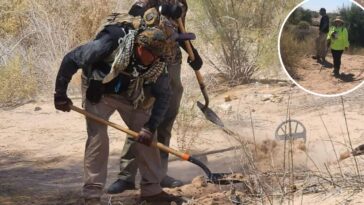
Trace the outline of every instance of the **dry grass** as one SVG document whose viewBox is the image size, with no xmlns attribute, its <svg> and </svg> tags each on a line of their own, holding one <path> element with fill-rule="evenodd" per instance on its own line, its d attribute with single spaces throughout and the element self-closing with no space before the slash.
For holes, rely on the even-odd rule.
<svg viewBox="0 0 364 205">
<path fill-rule="evenodd" d="M 52 2 L 44 0 L 39 1 L 31 0 L 27 1 L 19 0 L 7 0 L 0 3 L 1 12 L 0 29 L 0 57 L 1 77 L 3 85 L 13 85 L 6 87 L 2 87 L 2 98 L 0 101 L 0 105 L 12 105 L 5 98 L 18 101 L 19 102 L 23 99 L 33 98 L 35 94 L 50 96 L 53 92 L 54 82 L 61 60 L 66 53 L 76 46 L 93 38 L 100 25 L 100 23 L 109 13 L 123 10 L 118 8 L 128 8 L 130 7 L 123 5 L 130 2 L 108 1 L 104 0 L 100 1 L 92 2 L 84 0 L 78 1 L 67 0 L 60 2 L 56 1 Z M 25 73 L 29 73 L 30 68 L 32 71 L 32 75 L 34 82 L 25 81 L 23 78 Z M 25 82 L 24 86 L 13 87 L 19 81 Z M 10 63 L 19 57 L 18 64 L 12 64 Z M 74 83 L 77 87 L 80 83 Z M 36 83 L 36 87 L 32 86 Z M 22 92 L 18 91 L 22 88 Z"/>
<path fill-rule="evenodd" d="M 314 50 L 315 40 L 314 30 L 308 30 L 296 27 L 290 25 L 286 25 L 282 32 L 280 46 L 280 50 L 283 63 L 286 69 L 291 76 L 296 79 L 300 77 L 297 74 L 297 66 L 301 59 L 308 56 L 312 55 Z"/>
<path fill-rule="evenodd" d="M 15 56 L 5 65 L 0 67 L 0 105 L 7 106 L 16 105 L 21 104 L 30 100 L 32 100 L 37 93 L 37 84 L 35 76 L 30 69 L 22 69 L 25 67 L 25 63 L 23 61 L 20 56 Z"/>
<path fill-rule="evenodd" d="M 353 55 L 360 55 L 364 56 L 364 48 L 358 47 L 350 47 L 348 53 L 348 54 Z"/>
</svg>

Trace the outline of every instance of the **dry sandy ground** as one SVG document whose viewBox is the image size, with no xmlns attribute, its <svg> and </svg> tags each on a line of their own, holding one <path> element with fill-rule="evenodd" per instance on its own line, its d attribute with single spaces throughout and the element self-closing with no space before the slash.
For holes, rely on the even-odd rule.
<svg viewBox="0 0 364 205">
<path fill-rule="evenodd" d="M 84 118 L 76 113 L 64 113 L 55 111 L 51 100 L 24 105 L 10 110 L 0 110 L 0 204 L 77 204 L 82 183 L 82 159 L 86 135 Z M 256 166 L 262 173 L 271 169 L 273 163 L 275 167 L 282 167 L 283 141 L 274 141 L 274 133 L 277 126 L 286 119 L 287 102 L 291 94 L 291 117 L 302 122 L 307 130 L 307 140 L 306 145 L 302 147 L 302 142 L 297 142 L 294 154 L 294 161 L 296 170 L 314 169 L 313 163 L 308 161 L 307 156 L 311 156 L 318 168 L 325 170 L 324 164 L 334 160 L 335 156 L 322 122 L 320 116 L 327 127 L 338 153 L 347 150 L 348 139 L 346 135 L 346 127 L 340 102 L 340 98 L 321 98 L 307 94 L 296 87 L 291 87 L 285 83 L 272 85 L 257 83 L 230 89 L 226 88 L 211 96 L 213 108 L 221 116 L 227 127 L 240 134 L 245 140 L 254 141 L 251 123 L 250 110 L 252 115 L 257 153 L 255 157 Z M 198 181 L 181 188 L 167 191 L 195 199 L 193 204 L 232 204 L 229 199 L 233 186 L 201 185 Z M 202 152 L 206 152 L 239 145 L 233 138 L 209 123 L 204 121 L 202 115 L 198 115 L 197 136 L 193 144 L 192 149 Z M 364 203 L 361 191 L 354 192 L 350 189 L 332 188 L 324 192 L 302 194 L 297 193 L 295 203 L 300 204 L 344 204 L 359 204 Z M 360 145 L 363 139 L 363 90 L 358 90 L 344 98 L 350 134 L 353 145 Z M 243 172 L 246 160 L 239 150 L 208 155 L 208 166 L 215 172 Z M 110 152 L 108 185 L 114 181 L 118 172 L 118 160 L 124 140 L 124 134 L 109 128 L 110 138 Z M 196 176 L 204 174 L 199 168 L 186 162 L 174 161 L 170 163 L 170 175 L 177 177 L 189 184 Z M 127 192 L 120 195 L 111 196 L 105 195 L 103 199 L 106 205 L 108 200 L 113 204 L 134 204 L 139 192 Z M 237 193 L 245 204 L 251 204 L 262 203 L 250 201 L 252 195 L 247 195 L 245 187 L 240 184 L 236 185 Z M 347 175 L 356 174 L 352 159 L 348 159 L 342 167 Z M 172 147 L 178 147 L 177 139 L 185 134 L 179 129 L 175 129 Z M 328 166 L 333 175 L 338 171 L 336 163 Z M 121 124 L 120 117 L 114 114 L 111 121 Z M 363 167 L 364 161 L 359 158 L 359 166 Z M 80 105 L 80 100 L 74 100 L 76 105 Z M 225 102 L 225 98 L 230 98 L 230 102 Z M 254 143 L 249 146 L 255 149 Z M 200 112 L 194 108 L 193 112 Z"/>
<path fill-rule="evenodd" d="M 348 55 L 344 54 L 342 57 L 342 65 L 340 70 L 341 74 L 341 78 L 335 78 L 332 74 L 333 70 L 332 63 L 333 61 L 331 55 L 328 56 L 327 61 L 329 62 L 327 66 L 317 63 L 316 60 L 312 59 L 309 57 L 302 59 L 298 66 L 297 75 L 301 77 L 297 81 L 297 83 L 306 89 L 314 93 L 330 95 L 343 93 L 352 89 L 353 89 L 363 82 L 364 76 L 364 56 L 356 55 Z"/>
</svg>

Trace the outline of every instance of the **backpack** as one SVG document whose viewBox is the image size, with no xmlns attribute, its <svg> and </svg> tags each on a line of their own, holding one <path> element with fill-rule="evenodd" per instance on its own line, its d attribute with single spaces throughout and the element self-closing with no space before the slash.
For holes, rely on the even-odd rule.
<svg viewBox="0 0 364 205">
<path fill-rule="evenodd" d="M 103 30 L 104 30 L 106 26 L 121 24 L 119 25 L 126 24 L 130 26 L 130 27 L 134 29 L 138 29 L 142 27 L 143 22 L 141 18 L 139 17 L 133 17 L 126 13 L 111 13 L 111 14 L 106 17 L 106 18 L 102 20 L 101 25 L 97 30 L 96 35 L 96 36 Z"/>
</svg>

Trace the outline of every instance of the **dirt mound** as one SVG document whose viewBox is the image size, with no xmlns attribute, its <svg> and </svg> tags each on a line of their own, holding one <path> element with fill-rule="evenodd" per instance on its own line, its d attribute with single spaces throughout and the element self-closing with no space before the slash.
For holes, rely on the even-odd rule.
<svg viewBox="0 0 364 205">
<path fill-rule="evenodd" d="M 178 188 L 170 189 L 165 189 L 165 191 L 176 196 L 182 197 L 188 200 L 188 204 L 187 202 L 186 205 L 213 205 L 217 204 L 219 205 L 232 204 L 231 202 L 235 200 L 240 200 L 245 195 L 241 192 L 237 192 L 229 185 L 222 186 L 214 184 L 207 183 L 204 176 L 198 176 L 193 179 L 191 183 Z M 103 200 L 105 202 L 111 202 L 111 204 L 116 204 L 121 203 L 124 205 L 134 205 L 138 203 L 139 191 L 129 191 L 119 195 L 110 195 L 106 196 Z M 233 175 L 230 177 L 236 177 L 239 175 Z"/>
</svg>

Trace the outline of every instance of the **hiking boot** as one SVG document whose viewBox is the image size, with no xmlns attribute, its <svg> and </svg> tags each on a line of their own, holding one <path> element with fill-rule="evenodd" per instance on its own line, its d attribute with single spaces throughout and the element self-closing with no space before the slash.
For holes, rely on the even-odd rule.
<svg viewBox="0 0 364 205">
<path fill-rule="evenodd" d="M 183 185 L 183 182 L 179 180 L 173 178 L 167 175 L 163 178 L 163 179 L 160 184 L 162 188 L 174 188 L 179 187 Z"/>
<path fill-rule="evenodd" d="M 140 200 L 141 203 L 146 202 L 151 204 L 160 205 L 169 205 L 173 202 L 178 205 L 182 205 L 185 201 L 186 202 L 188 201 L 186 200 L 181 197 L 180 197 L 166 193 L 167 192 L 162 191 L 162 192 L 156 195 L 145 197 L 141 197 Z"/>
<path fill-rule="evenodd" d="M 134 190 L 135 188 L 135 184 L 121 179 L 116 180 L 114 183 L 110 185 L 107 191 L 108 194 L 116 194 L 121 193 L 127 190 Z"/>
<path fill-rule="evenodd" d="M 101 199 L 99 198 L 85 198 L 84 201 L 84 205 L 101 205 Z"/>
<path fill-rule="evenodd" d="M 337 78 L 340 77 L 340 73 L 338 72 L 333 72 L 333 76 Z"/>
</svg>

